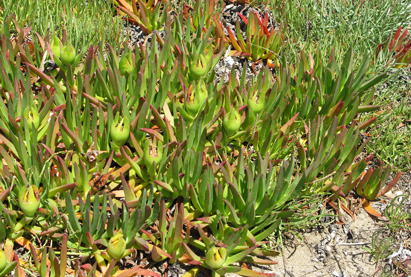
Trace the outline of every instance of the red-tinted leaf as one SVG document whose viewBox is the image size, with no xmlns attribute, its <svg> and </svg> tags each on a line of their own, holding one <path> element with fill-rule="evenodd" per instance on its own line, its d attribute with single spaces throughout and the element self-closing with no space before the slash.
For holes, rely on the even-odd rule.
<svg viewBox="0 0 411 277">
<path fill-rule="evenodd" d="M 245 52 L 245 49 L 242 49 L 239 45 L 236 38 L 231 30 L 229 26 L 227 26 L 227 30 L 229 37 L 231 43 L 238 52 Z"/>
<path fill-rule="evenodd" d="M 159 141 L 164 142 L 163 136 L 158 132 L 152 129 L 146 128 L 141 128 L 140 130 L 149 134 L 157 138 Z"/>
<path fill-rule="evenodd" d="M 150 270 L 141 268 L 139 265 L 137 266 L 132 268 L 124 271 L 121 271 L 121 273 L 113 275 L 116 277 L 122 277 L 141 276 L 161 276 L 161 275 Z"/>
<path fill-rule="evenodd" d="M 397 183 L 400 178 L 402 174 L 401 170 L 392 181 L 380 191 L 377 197 L 383 196 L 385 194 Z"/>
<path fill-rule="evenodd" d="M 377 118 L 375 117 L 374 117 L 370 119 L 365 122 L 360 122 L 362 123 L 358 124 L 358 127 L 360 130 L 364 129 L 368 127 L 375 122 Z"/>
<path fill-rule="evenodd" d="M 242 20 L 243 20 L 246 25 L 248 25 L 248 20 L 245 16 L 240 13 L 238 13 L 238 14 Z"/>
<path fill-rule="evenodd" d="M 366 211 L 367 213 L 371 215 L 379 218 L 383 216 L 373 208 L 372 207 L 366 199 L 363 199 L 363 207 Z"/>
</svg>

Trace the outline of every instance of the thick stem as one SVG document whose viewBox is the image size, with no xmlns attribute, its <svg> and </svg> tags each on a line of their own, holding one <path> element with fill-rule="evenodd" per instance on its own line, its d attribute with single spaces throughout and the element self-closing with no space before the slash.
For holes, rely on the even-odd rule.
<svg viewBox="0 0 411 277">
<path fill-rule="evenodd" d="M 18 238 L 20 236 L 20 232 L 24 227 L 25 225 L 30 223 L 33 219 L 34 218 L 23 216 L 23 218 L 18 222 L 16 224 L 13 229 L 13 233 L 11 234 L 11 238 L 14 239 Z"/>
<path fill-rule="evenodd" d="M 107 270 L 107 266 L 103 257 L 99 253 L 95 253 L 94 255 L 98 265 L 99 265 L 101 272 L 105 272 Z"/>
<path fill-rule="evenodd" d="M 221 275 L 214 271 L 212 271 L 212 277 L 220 277 Z"/>
</svg>

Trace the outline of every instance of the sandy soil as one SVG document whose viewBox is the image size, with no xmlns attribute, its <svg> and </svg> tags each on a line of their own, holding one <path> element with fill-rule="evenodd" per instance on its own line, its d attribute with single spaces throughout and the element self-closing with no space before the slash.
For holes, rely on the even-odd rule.
<svg viewBox="0 0 411 277">
<path fill-rule="evenodd" d="M 410 241 L 411 235 L 410 228 L 405 228 L 397 232 L 392 232 L 388 227 L 389 221 L 385 216 L 381 219 L 373 218 L 361 207 L 353 220 L 347 213 L 342 215 L 344 224 L 323 224 L 310 230 L 299 231 L 295 234 L 289 233 L 285 234 L 283 252 L 281 256 L 275 259 L 279 263 L 269 268 L 281 276 L 383 276 L 411 276 L 411 264 L 407 264 L 410 258 L 407 254 L 410 249 Z M 404 194 L 408 195 L 402 207 L 404 212 L 411 213 L 411 184 L 410 180 L 411 172 L 404 174 L 395 188 L 379 201 L 371 204 L 381 215 L 395 196 Z M 376 257 L 370 254 L 367 248 L 372 248 L 373 238 L 375 244 L 379 244 L 377 249 L 383 251 L 386 241 L 389 245 L 385 257 L 391 254 L 400 254 L 390 259 L 384 259 L 377 262 Z"/>
</svg>

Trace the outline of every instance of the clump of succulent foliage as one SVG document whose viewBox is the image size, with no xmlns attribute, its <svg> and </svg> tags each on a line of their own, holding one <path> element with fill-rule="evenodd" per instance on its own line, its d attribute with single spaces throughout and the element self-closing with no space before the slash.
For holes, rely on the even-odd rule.
<svg viewBox="0 0 411 277">
<path fill-rule="evenodd" d="M 353 65 L 353 50 L 348 50 L 341 64 L 331 52 L 324 64 L 322 54 L 302 52 L 292 62 L 280 57 L 274 71 L 268 66 L 262 68 L 256 76 L 247 79 L 245 68 L 238 77 L 233 67 L 227 82 L 216 79 L 214 68 L 230 46 L 232 55 L 243 55 L 254 61 L 277 57 L 284 46 L 284 37 L 279 31 L 267 29 L 267 17 L 253 12 L 248 19 L 241 17 L 247 25 L 246 40 L 237 29 L 237 39 L 231 30 L 226 38 L 217 22 L 220 15 L 210 5 L 211 1 L 197 2 L 195 8 L 180 15 L 170 16 L 168 1 L 114 1 L 119 14 L 126 14 L 152 38 L 150 42 L 122 51 L 102 44 L 78 51 L 67 36 L 36 36 L 27 41 L 28 28 L 19 27 L 13 14 L 4 20 L 0 40 L 0 157 L 0 276 L 5 276 L 13 270 L 24 277 L 24 270 L 39 272 L 43 276 L 63 276 L 67 273 L 85 276 L 160 276 L 140 264 L 127 269 L 119 261 L 129 256 L 137 259 L 139 252 L 148 253 L 152 262 L 187 263 L 193 267 L 188 277 L 201 270 L 220 276 L 230 272 L 245 276 L 272 276 L 242 266 L 242 262 L 261 264 L 273 264 L 267 257 L 279 254 L 265 247 L 267 237 L 279 229 L 315 218 L 318 213 L 316 203 L 306 203 L 313 194 L 334 203 L 355 191 L 362 199 L 367 212 L 377 215 L 368 204 L 388 191 L 398 179 L 385 186 L 391 168 L 366 169 L 369 158 L 361 159 L 362 145 L 360 132 L 376 120 L 370 113 L 379 107 L 372 105 L 374 86 L 386 78 L 385 74 L 377 74 L 367 71 L 374 57 L 365 56 L 358 68 Z M 24 246 L 31 254 L 31 261 L 23 263 L 13 251 L 14 244 Z M 380 47 L 385 51 L 398 51 L 400 41 L 397 34 L 390 46 Z M 410 62 L 402 49 L 392 60 L 396 62 Z M 57 65 L 51 70 L 45 70 L 46 59 Z M 74 267 L 66 267 L 69 259 Z"/>
</svg>

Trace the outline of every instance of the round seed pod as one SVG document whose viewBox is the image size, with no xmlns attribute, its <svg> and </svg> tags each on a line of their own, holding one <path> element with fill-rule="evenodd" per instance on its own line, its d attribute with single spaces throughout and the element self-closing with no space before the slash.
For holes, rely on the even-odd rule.
<svg viewBox="0 0 411 277">
<path fill-rule="evenodd" d="M 19 205 L 21 209 L 27 217 L 33 217 L 37 211 L 39 207 L 40 203 L 40 199 L 39 192 L 37 186 L 33 185 L 28 187 L 24 186 L 20 188 L 18 196 Z"/>
<path fill-rule="evenodd" d="M 133 68 L 131 55 L 129 53 L 122 55 L 122 56 L 120 60 L 119 66 L 120 72 L 122 75 L 128 75 L 132 72 Z"/>
<path fill-rule="evenodd" d="M 226 248 L 222 247 L 217 247 L 213 246 L 207 251 L 205 261 L 206 265 L 213 269 L 217 269 L 221 268 L 224 264 L 225 260 L 226 260 L 227 252 Z"/>
<path fill-rule="evenodd" d="M 230 137 L 232 135 L 240 129 L 241 125 L 241 117 L 238 111 L 233 110 L 226 114 L 226 115 L 224 119 L 223 120 L 223 127 L 224 129 Z"/>
<path fill-rule="evenodd" d="M 110 134 L 113 141 L 116 145 L 120 147 L 125 144 L 125 143 L 129 137 L 130 131 L 130 123 L 128 118 L 126 117 L 120 117 L 118 113 L 117 113 L 115 118 L 112 123 L 110 127 Z"/>
<path fill-rule="evenodd" d="M 68 42 L 62 49 L 60 59 L 63 64 L 67 66 L 73 64 L 76 58 L 76 51 L 70 42 Z"/>
<path fill-rule="evenodd" d="M 108 253 L 112 259 L 117 260 L 121 259 L 125 251 L 126 247 L 126 243 L 123 237 L 123 234 L 121 233 L 117 233 L 115 236 L 110 239 L 107 249 Z"/>
</svg>

